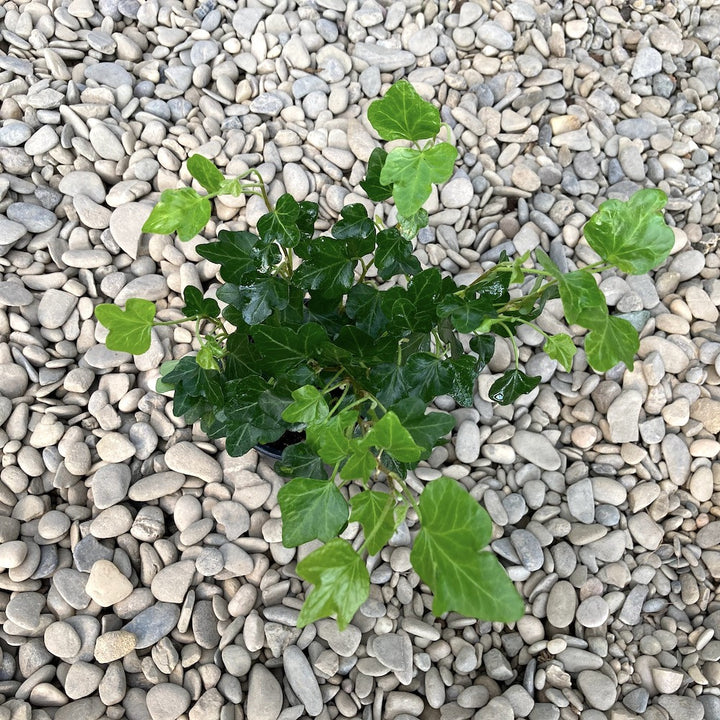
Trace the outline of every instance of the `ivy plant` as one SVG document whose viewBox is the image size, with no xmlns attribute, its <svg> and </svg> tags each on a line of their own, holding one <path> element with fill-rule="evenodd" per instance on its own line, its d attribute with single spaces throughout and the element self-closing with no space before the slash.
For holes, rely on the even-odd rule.
<svg viewBox="0 0 720 720">
<path fill-rule="evenodd" d="M 321 543 L 296 565 L 297 575 L 312 584 L 297 622 L 300 627 L 332 614 L 343 629 L 369 595 L 369 578 L 365 556 L 379 553 L 405 521 L 417 530 L 410 558 L 415 571 L 434 594 L 434 614 L 451 611 L 492 621 L 513 622 L 523 614 L 524 603 L 496 557 L 486 549 L 493 531 L 490 517 L 459 481 L 444 477 L 428 482 L 418 498 L 407 481 L 407 474 L 449 438 L 455 424 L 452 415 L 428 408 L 438 395 L 450 395 L 459 406 L 471 407 L 477 377 L 493 355 L 496 336 L 509 339 L 516 355 L 511 367 L 493 382 L 488 395 L 504 405 L 533 390 L 541 380 L 522 371 L 514 334 L 520 325 L 530 325 L 547 338 L 543 350 L 569 372 L 582 334 L 588 363 L 601 373 L 621 362 L 631 368 L 639 336 L 628 320 L 610 314 L 595 275 L 613 267 L 630 274 L 642 274 L 666 260 L 675 239 L 661 213 L 667 197 L 658 189 L 642 189 L 625 202 L 609 199 L 585 225 L 585 238 L 601 260 L 571 272 L 562 272 L 540 248 L 515 259 L 505 256 L 464 287 L 435 268 L 423 269 L 413 253 L 413 238 L 429 221 L 423 206 L 435 184 L 449 180 L 458 154 L 435 106 L 421 98 L 408 82 L 400 80 L 368 108 L 368 118 L 382 140 L 395 141 L 393 150 L 374 149 L 362 187 L 371 202 L 395 201 L 398 223 L 387 228 L 360 204 L 347 205 L 327 235 L 315 235 L 318 204 L 284 194 L 273 204 L 256 169 L 230 180 L 200 154 L 189 158 L 187 168 L 204 192 L 188 187 L 163 192 L 143 228 L 147 233 L 176 234 L 187 241 L 202 231 L 210 217 L 212 197 L 244 193 L 262 196 L 268 210 L 253 232 L 221 229 L 216 238 L 197 246 L 197 253 L 218 266 L 221 285 L 212 298 L 193 285 L 185 288 L 182 319 L 158 322 L 154 302 L 130 298 L 123 308 L 99 304 L 95 316 L 108 330 L 106 347 L 139 355 L 148 350 L 155 327 L 189 322 L 196 329 L 197 353 L 164 363 L 156 390 L 174 392 L 174 412 L 215 439 L 224 438 L 227 452 L 234 457 L 297 432 L 283 451 L 276 470 L 291 479 L 278 492 L 285 546 Z M 575 334 L 548 335 L 534 323 L 549 299 L 558 297 Z M 349 523 L 357 523 L 362 532 L 346 532 Z"/>
</svg>

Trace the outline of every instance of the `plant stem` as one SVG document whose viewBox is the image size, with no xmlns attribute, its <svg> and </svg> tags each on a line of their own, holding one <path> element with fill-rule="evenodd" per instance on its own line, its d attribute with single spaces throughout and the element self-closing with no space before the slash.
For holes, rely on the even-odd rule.
<svg viewBox="0 0 720 720">
<path fill-rule="evenodd" d="M 502 326 L 507 332 L 512 344 L 514 352 L 515 360 L 515 369 L 518 370 L 519 368 L 519 351 L 513 334 L 508 327 L 504 322 L 497 323 Z"/>
</svg>

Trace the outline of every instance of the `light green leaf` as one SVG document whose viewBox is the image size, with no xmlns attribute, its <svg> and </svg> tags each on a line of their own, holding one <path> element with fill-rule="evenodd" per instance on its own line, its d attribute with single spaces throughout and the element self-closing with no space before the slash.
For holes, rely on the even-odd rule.
<svg viewBox="0 0 720 720">
<path fill-rule="evenodd" d="M 544 349 L 549 357 L 559 362 L 568 373 L 572 368 L 572 360 L 577 350 L 570 335 L 559 333 L 548 339 L 545 344 Z"/>
<path fill-rule="evenodd" d="M 603 202 L 598 210 L 585 225 L 584 234 L 590 246 L 605 260 L 615 265 L 621 270 L 630 274 L 645 274 L 665 260 L 674 244 L 674 232 L 665 222 L 662 211 L 667 201 L 667 196 L 663 191 L 656 189 L 643 189 L 638 191 L 627 201 L 613 199 Z"/>
<path fill-rule="evenodd" d="M 296 570 L 298 576 L 315 585 L 307 596 L 297 621 L 297 627 L 301 628 L 321 618 L 336 614 L 339 630 L 344 630 L 360 607 L 368 598 L 370 581 L 367 569 L 362 559 L 346 541 L 336 538 L 310 554 L 298 563 Z"/>
<path fill-rule="evenodd" d="M 368 108 L 368 120 L 381 138 L 387 140 L 404 139 L 414 141 L 435 137 L 439 133 L 441 125 L 439 110 L 422 98 L 408 81 L 400 80 L 392 85 L 382 99 L 374 101 Z M 382 186 L 388 184 L 381 179 Z"/>
<path fill-rule="evenodd" d="M 295 478 L 283 486 L 277 494 L 282 516 L 282 530 L 283 544 L 287 547 L 293 547 L 315 539 L 319 539 L 326 542 L 337 536 L 344 528 L 348 520 L 348 504 L 335 484 L 331 481 L 308 478 Z"/>
<path fill-rule="evenodd" d="M 395 499 L 391 494 L 369 490 L 365 490 L 353 496 L 350 501 L 351 509 L 350 522 L 356 521 L 361 523 L 365 540 L 365 547 L 370 555 L 375 555 L 383 549 L 395 531 L 397 524 L 394 510 L 396 506 Z"/>
<path fill-rule="evenodd" d="M 583 270 L 577 270 L 559 276 L 558 281 L 559 294 L 561 298 L 566 319 L 571 324 L 578 324 L 586 328 L 603 327 L 608 316 L 606 299 L 590 272 Z"/>
<path fill-rule="evenodd" d="M 373 447 L 384 450 L 401 462 L 413 462 L 420 459 L 423 449 L 415 443 L 410 432 L 403 427 L 397 415 L 393 412 L 388 412 L 372 426 L 359 445 L 364 448 Z"/>
<path fill-rule="evenodd" d="M 393 184 L 393 194 L 399 215 L 408 218 L 416 214 L 430 195 L 433 183 L 442 183 L 448 180 L 452 174 L 457 154 L 457 149 L 448 143 L 443 142 L 424 150 L 419 150 L 412 148 L 395 148 L 389 154 L 381 172 L 380 181 L 386 185 Z"/>
<path fill-rule="evenodd" d="M 329 413 L 329 408 L 322 393 L 316 388 L 310 385 L 305 385 L 293 391 L 292 395 L 294 402 L 289 406 L 285 410 L 282 414 L 282 419 L 290 423 L 294 423 L 299 422 L 309 424 L 316 423 L 325 419 Z"/>
<path fill-rule="evenodd" d="M 421 495 L 419 503 L 422 527 L 411 552 L 411 561 L 414 568 L 434 593 L 433 614 L 440 615 L 451 610 L 467 616 L 495 622 L 514 622 L 523 615 L 525 604 L 494 555 L 480 550 L 491 540 L 492 522 L 484 509 L 454 480 L 443 477 L 429 483 Z"/>
<path fill-rule="evenodd" d="M 198 352 L 196 356 L 196 363 L 202 368 L 206 370 L 219 370 L 219 366 L 213 354 L 211 346 L 206 344 Z"/>
<path fill-rule="evenodd" d="M 187 241 L 193 238 L 206 226 L 211 214 L 211 204 L 207 197 L 200 196 L 193 188 L 182 188 L 165 190 L 142 227 L 142 231 L 149 233 L 168 234 L 177 231 L 180 241 Z"/>
<path fill-rule="evenodd" d="M 224 176 L 212 162 L 200 154 L 194 154 L 187 160 L 187 168 L 190 173 L 200 184 L 204 189 L 211 193 L 216 193 L 221 187 L 225 180 Z"/>
<path fill-rule="evenodd" d="M 136 355 L 144 353 L 150 348 L 151 340 L 151 331 L 156 310 L 154 303 L 145 299 L 131 298 L 126 301 L 124 312 L 120 307 L 110 304 L 98 305 L 95 309 L 95 315 L 99 322 L 110 331 L 104 343 L 109 350 L 127 352 Z"/>
<path fill-rule="evenodd" d="M 376 459 L 368 449 L 360 447 L 359 442 L 356 440 L 350 443 L 349 450 L 349 456 L 345 464 L 341 470 L 340 475 L 342 480 L 358 479 L 365 483 L 376 469 L 377 465 Z"/>
<path fill-rule="evenodd" d="M 608 317 L 605 325 L 592 329 L 585 339 L 585 348 L 589 364 L 598 372 L 605 372 L 615 366 L 618 362 L 622 361 L 628 369 L 632 370 L 635 356 L 639 348 L 639 340 L 638 333 L 627 320 L 616 317 Z"/>
</svg>

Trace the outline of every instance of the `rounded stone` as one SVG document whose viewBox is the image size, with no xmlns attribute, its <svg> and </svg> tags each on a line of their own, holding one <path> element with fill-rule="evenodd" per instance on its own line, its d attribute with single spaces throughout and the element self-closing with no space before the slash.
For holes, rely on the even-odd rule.
<svg viewBox="0 0 720 720">
<path fill-rule="evenodd" d="M 153 686 L 148 690 L 146 698 L 147 708 L 151 716 L 152 720 L 175 720 L 189 708 L 191 700 L 190 693 L 183 687 L 179 685 L 171 683 L 162 683 Z"/>
</svg>

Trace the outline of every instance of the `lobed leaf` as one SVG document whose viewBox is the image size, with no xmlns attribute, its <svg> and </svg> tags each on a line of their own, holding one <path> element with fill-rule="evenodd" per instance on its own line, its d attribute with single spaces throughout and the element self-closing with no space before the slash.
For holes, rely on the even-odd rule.
<svg viewBox="0 0 720 720">
<path fill-rule="evenodd" d="M 368 161 L 366 179 L 360 182 L 361 187 L 364 189 L 369 199 L 373 202 L 382 202 L 392 196 L 392 186 L 384 185 L 380 182 L 380 175 L 388 153 L 383 148 L 375 148 L 372 152 Z"/>
<path fill-rule="evenodd" d="M 626 201 L 613 199 L 603 202 L 597 212 L 589 219 L 584 228 L 584 234 L 589 244 L 603 259 L 629 274 L 643 274 L 648 272 L 667 258 L 674 244 L 674 232 L 665 222 L 662 211 L 667 201 L 667 195 L 661 190 L 645 188 L 638 191 Z"/>
<path fill-rule="evenodd" d="M 583 269 L 559 275 L 558 282 L 559 293 L 561 298 L 566 319 L 571 324 L 578 324 L 589 329 L 604 326 L 608 315 L 608 311 L 605 297 L 591 274 Z"/>
<path fill-rule="evenodd" d="M 515 401 L 520 395 L 525 394 L 533 390 L 539 383 L 542 377 L 538 376 L 529 376 L 518 369 L 513 369 L 507 371 L 491 385 L 489 392 L 489 397 L 502 405 L 508 405 Z"/>
<path fill-rule="evenodd" d="M 454 428 L 455 420 L 451 415 L 440 412 L 425 413 L 426 403 L 416 397 L 408 397 L 393 405 L 389 409 L 397 415 L 402 425 L 412 436 L 414 442 L 423 449 L 423 457 L 428 457 L 436 445 L 444 442 L 443 438 Z"/>
<path fill-rule="evenodd" d="M 390 87 L 382 99 L 374 101 L 368 108 L 368 120 L 381 138 L 387 141 L 401 139 L 416 141 L 434 137 L 439 133 L 441 125 L 439 111 L 433 105 L 422 98 L 407 80 L 399 80 Z"/>
<path fill-rule="evenodd" d="M 625 364 L 628 369 L 632 370 L 635 356 L 639 348 L 639 340 L 638 333 L 628 320 L 616 317 L 608 317 L 605 325 L 593 328 L 585 339 L 585 348 L 589 364 L 598 372 L 605 372 L 621 361 Z"/>
<path fill-rule="evenodd" d="M 301 578 L 313 584 L 313 588 L 307 596 L 297 621 L 297 627 L 301 628 L 321 618 L 336 614 L 339 631 L 344 630 L 356 612 L 369 596 L 370 577 L 362 559 L 346 541 L 336 538 L 311 553 L 297 564 L 296 571 Z"/>
<path fill-rule="evenodd" d="M 295 246 L 300 240 L 302 235 L 298 223 L 300 216 L 300 207 L 297 201 L 289 194 L 285 193 L 277 201 L 275 210 L 260 217 L 257 223 L 258 232 L 266 243 L 276 242 L 285 247 L 290 248 Z"/>
<path fill-rule="evenodd" d="M 568 334 L 560 333 L 549 338 L 545 344 L 544 349 L 549 357 L 559 362 L 566 371 L 570 372 L 572 368 L 572 361 L 577 349 L 572 339 Z"/>
<path fill-rule="evenodd" d="M 325 542 L 334 538 L 342 532 L 348 521 L 348 504 L 335 484 L 331 481 L 299 477 L 282 486 L 277 495 L 282 517 L 282 538 L 284 547 L 294 547 L 317 538 Z"/>
<path fill-rule="evenodd" d="M 203 257 L 221 266 L 220 275 L 225 282 L 243 284 L 248 281 L 256 279 L 256 272 L 264 265 L 272 265 L 280 258 L 276 246 L 268 246 L 257 236 L 247 231 L 228 231 L 224 230 L 219 233 L 216 241 L 196 246 L 196 251 Z"/>
<path fill-rule="evenodd" d="M 393 195 L 399 214 L 406 218 L 411 217 L 418 212 L 431 193 L 433 183 L 442 183 L 448 180 L 452 174 L 457 156 L 457 149 L 448 143 L 443 142 L 422 150 L 411 148 L 395 148 L 389 154 L 383 167 L 380 178 L 382 184 L 393 184 Z"/>
<path fill-rule="evenodd" d="M 349 522 L 358 522 L 362 525 L 366 549 L 370 555 L 375 555 L 383 549 L 392 536 L 398 524 L 395 511 L 396 507 L 395 499 L 391 494 L 369 490 L 365 490 L 353 496 L 350 500 L 351 512 Z"/>
<path fill-rule="evenodd" d="M 434 592 L 433 613 L 438 616 L 452 610 L 467 616 L 495 622 L 514 622 L 524 614 L 524 602 L 493 554 L 480 551 L 491 540 L 492 522 L 484 510 L 456 481 L 442 476 L 428 484 L 420 497 L 419 505 L 422 525 L 410 555 L 411 563 L 422 579 Z"/>
<path fill-rule="evenodd" d="M 204 298 L 201 290 L 189 284 L 185 289 L 183 296 L 185 303 L 185 307 L 181 310 L 186 317 L 196 317 L 217 318 L 220 314 L 220 309 L 216 300 L 212 298 Z"/>
<path fill-rule="evenodd" d="M 412 253 L 412 244 L 402 236 L 396 228 L 389 228 L 377 233 L 377 248 L 375 254 L 374 261 L 381 279 L 386 280 L 397 274 L 412 274 L 420 271 L 421 266 L 418 260 Z"/>
<path fill-rule="evenodd" d="M 183 188 L 179 189 L 169 189 L 162 192 L 160 199 L 153 209 L 142 227 L 142 231 L 149 233 L 169 234 L 176 231 L 181 241 L 188 241 L 194 237 L 203 230 L 210 218 L 211 212 L 211 204 L 207 197 L 200 196 L 193 188 Z"/>
<path fill-rule="evenodd" d="M 315 387 L 311 385 L 306 385 L 292 391 L 292 395 L 294 402 L 289 406 L 285 410 L 282 414 L 282 419 L 291 423 L 300 423 L 311 424 L 323 421 L 329 414 L 329 408 L 323 394 Z"/>
<path fill-rule="evenodd" d="M 156 311 L 155 304 L 148 300 L 137 298 L 131 298 L 126 301 L 125 310 L 115 305 L 109 304 L 102 304 L 95 307 L 95 315 L 98 321 L 109 330 L 105 343 L 108 350 L 127 352 L 136 355 L 144 354 L 151 346 L 151 332 Z"/>
<path fill-rule="evenodd" d="M 414 440 L 408 430 L 404 428 L 397 415 L 389 410 L 380 420 L 373 424 L 370 429 L 359 444 L 360 448 L 367 449 L 373 447 L 387 452 L 400 462 L 414 462 L 420 459 L 423 450 Z"/>
</svg>

